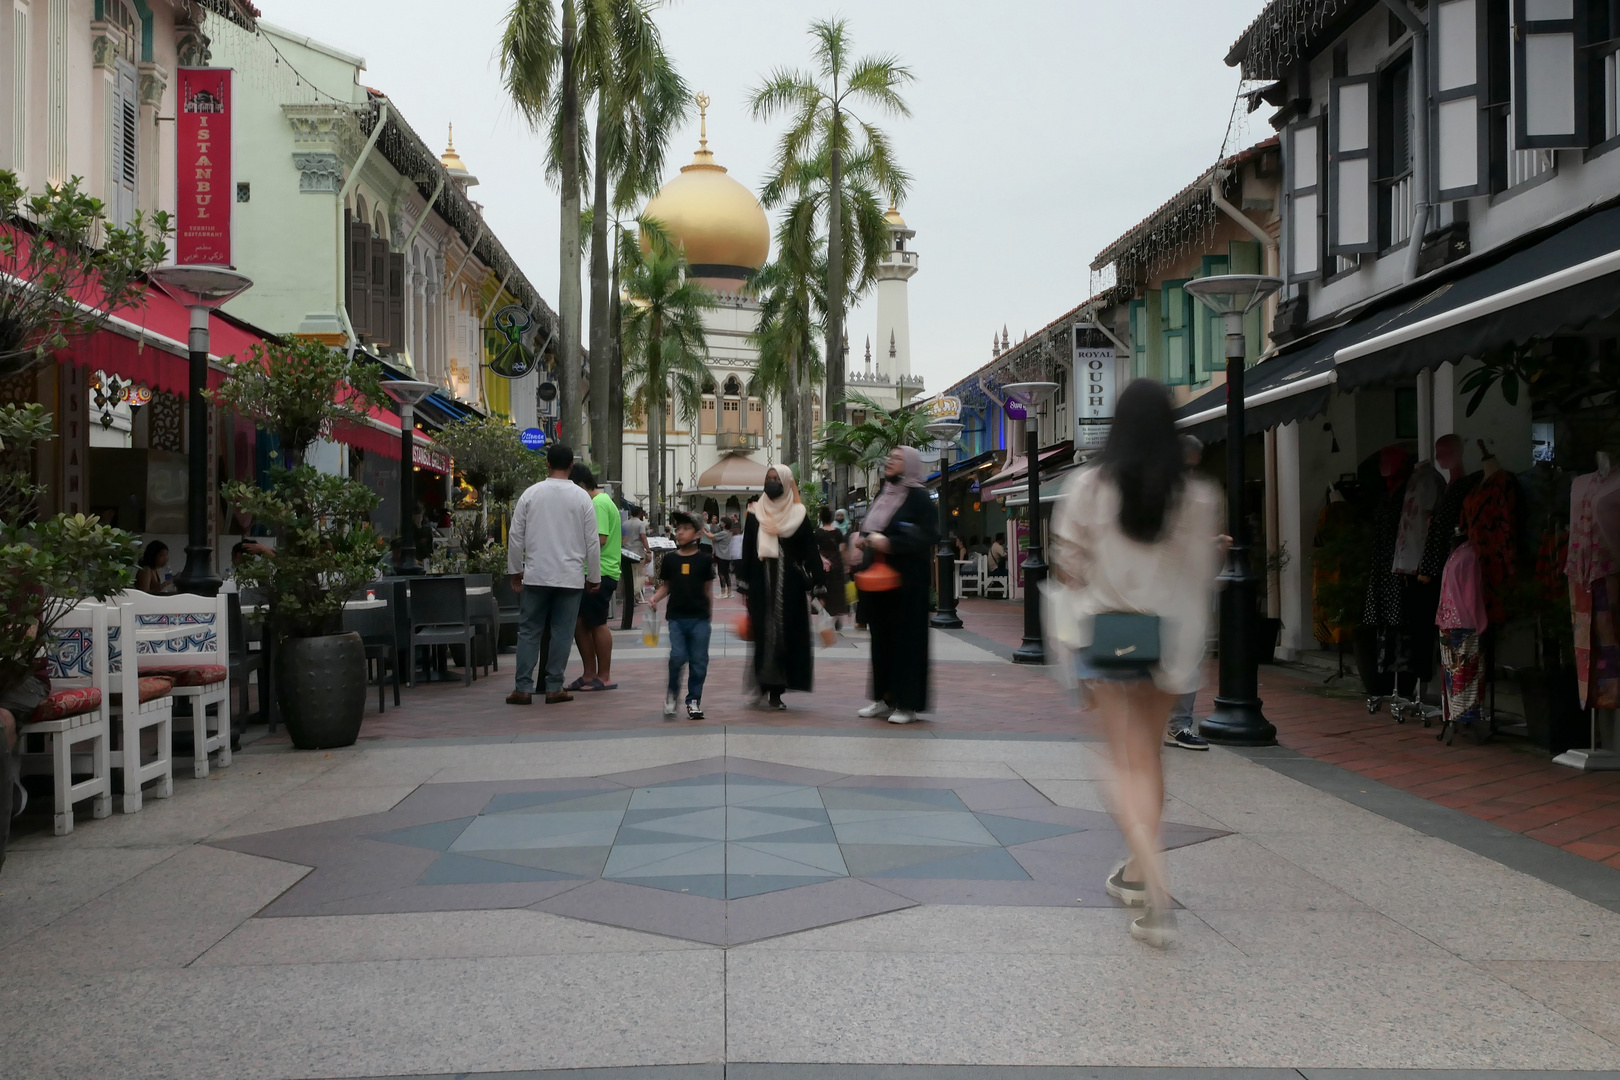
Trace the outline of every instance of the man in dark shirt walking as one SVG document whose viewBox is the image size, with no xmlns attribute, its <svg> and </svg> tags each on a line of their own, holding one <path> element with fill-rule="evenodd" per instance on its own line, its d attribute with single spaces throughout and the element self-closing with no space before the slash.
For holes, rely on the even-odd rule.
<svg viewBox="0 0 1620 1080">
<path fill-rule="evenodd" d="M 707 671 L 711 624 L 711 583 L 716 577 L 713 556 L 698 547 L 701 529 L 696 519 L 683 511 L 670 515 L 678 548 L 663 557 L 659 572 L 659 586 L 649 604 L 654 609 L 667 595 L 669 603 L 666 613 L 670 644 L 668 685 L 664 708 L 665 719 L 674 717 L 679 700 L 681 667 L 688 667 L 686 703 L 688 720 L 702 720 L 701 696 Z"/>
</svg>

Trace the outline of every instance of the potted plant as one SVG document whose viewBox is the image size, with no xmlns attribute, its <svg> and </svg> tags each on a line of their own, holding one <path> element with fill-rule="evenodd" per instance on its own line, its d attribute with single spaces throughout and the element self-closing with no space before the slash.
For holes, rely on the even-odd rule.
<svg viewBox="0 0 1620 1080">
<path fill-rule="evenodd" d="M 227 485 L 224 493 L 244 515 L 271 528 L 277 540 L 273 555 L 249 558 L 236 571 L 240 584 L 261 589 L 268 598 L 279 700 L 290 737 L 299 749 L 319 749 L 351 745 L 356 741 L 365 707 L 367 674 L 364 647 L 358 634 L 340 631 L 344 600 L 383 570 L 385 549 L 367 519 L 379 500 L 363 482 L 321 473 L 304 461 L 308 448 L 338 425 L 366 421 L 371 403 L 381 399 L 376 368 L 320 343 L 303 341 L 254 350 L 253 358 L 237 362 L 211 400 L 257 422 L 262 429 L 278 437 L 282 461 L 272 468 L 267 489 L 240 482 Z"/>
</svg>

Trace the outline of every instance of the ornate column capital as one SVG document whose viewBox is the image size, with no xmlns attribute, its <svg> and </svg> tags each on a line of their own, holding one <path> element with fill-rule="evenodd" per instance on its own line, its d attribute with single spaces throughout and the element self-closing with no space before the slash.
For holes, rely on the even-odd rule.
<svg viewBox="0 0 1620 1080">
<path fill-rule="evenodd" d="M 104 70 L 111 70 L 125 48 L 125 33 L 120 27 L 105 21 L 95 21 L 90 24 L 93 68 Z"/>
<path fill-rule="evenodd" d="M 350 163 L 356 159 L 363 144 L 360 134 L 359 122 L 354 110 L 347 106 L 332 104 L 294 104 L 281 106 L 283 113 L 293 131 L 293 140 L 301 150 L 329 152 Z"/>
<path fill-rule="evenodd" d="M 343 180 L 343 165 L 337 155 L 329 151 L 311 151 L 294 152 L 293 157 L 294 166 L 300 171 L 300 193 L 335 194 L 340 191 Z"/>
<path fill-rule="evenodd" d="M 209 66 L 212 60 L 210 48 L 211 40 L 199 26 L 185 22 L 178 22 L 175 27 L 175 31 L 178 65 L 185 67 L 200 67 Z"/>
<path fill-rule="evenodd" d="M 168 85 L 170 74 L 164 67 L 154 62 L 147 61 L 138 65 L 139 75 L 139 95 L 141 105 L 145 107 L 158 108 Z"/>
</svg>

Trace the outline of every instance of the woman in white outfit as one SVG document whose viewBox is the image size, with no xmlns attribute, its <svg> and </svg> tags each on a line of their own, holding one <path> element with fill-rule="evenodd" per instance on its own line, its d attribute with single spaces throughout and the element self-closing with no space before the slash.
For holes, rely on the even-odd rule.
<svg viewBox="0 0 1620 1080">
<path fill-rule="evenodd" d="M 1212 590 L 1222 550 L 1216 541 L 1221 500 L 1214 485 L 1187 472 L 1174 426 L 1170 396 L 1163 386 L 1149 380 L 1136 380 L 1120 396 L 1107 442 L 1096 464 L 1073 476 L 1054 512 L 1051 541 L 1053 576 L 1074 591 L 1070 613 L 1080 616 L 1079 674 L 1105 724 L 1114 772 L 1113 814 L 1130 847 L 1130 856 L 1108 875 L 1107 892 L 1131 906 L 1147 906 L 1147 912 L 1131 924 L 1132 936 L 1160 948 L 1175 936 L 1175 922 L 1159 835 L 1164 794 L 1160 744 L 1173 701 L 1199 685 Z M 1116 613 L 1157 615 L 1157 662 L 1136 664 L 1090 652 L 1098 616 Z M 1129 643 L 1115 652 L 1129 653 Z"/>
</svg>

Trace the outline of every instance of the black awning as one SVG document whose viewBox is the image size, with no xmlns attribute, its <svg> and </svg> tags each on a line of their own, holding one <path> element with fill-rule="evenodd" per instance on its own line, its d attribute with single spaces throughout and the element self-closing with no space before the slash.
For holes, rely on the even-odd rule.
<svg viewBox="0 0 1620 1080">
<path fill-rule="evenodd" d="M 1346 323 L 1319 334 L 1250 369 L 1245 380 L 1246 435 L 1318 415 L 1326 410 L 1331 394 L 1407 378 L 1436 366 L 1579 326 L 1620 311 L 1620 209 L 1619 205 L 1589 214 L 1499 258 L 1483 256 L 1470 268 L 1417 294 L 1422 282 Z M 1179 428 L 1208 442 L 1225 439 L 1225 387 L 1220 385 L 1182 406 L 1176 413 Z"/>
<path fill-rule="evenodd" d="M 1440 365 L 1582 326 L 1620 310 L 1620 206 L 1585 216 L 1535 243 L 1432 290 L 1412 303 L 1392 306 L 1358 322 L 1370 324 L 1370 331 L 1356 344 L 1341 348 L 1337 361 L 1341 391 L 1403 378 Z"/>
</svg>

